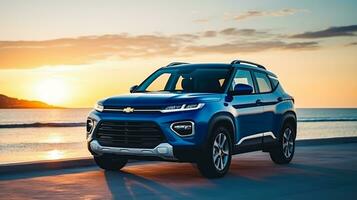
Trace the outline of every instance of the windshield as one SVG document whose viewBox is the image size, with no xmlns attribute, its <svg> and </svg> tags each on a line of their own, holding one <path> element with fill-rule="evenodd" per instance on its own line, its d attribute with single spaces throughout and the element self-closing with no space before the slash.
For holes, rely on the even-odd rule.
<svg viewBox="0 0 357 200">
<path fill-rule="evenodd" d="M 196 68 L 192 69 L 182 68 L 164 68 L 157 71 L 153 74 L 140 85 L 134 92 L 159 92 L 163 91 L 174 92 L 184 92 L 197 93 L 201 92 L 206 93 L 220 93 L 224 91 L 225 85 L 229 76 L 230 68 L 214 68 L 211 67 L 207 68 Z"/>
<path fill-rule="evenodd" d="M 230 68 L 196 68 L 192 69 L 180 68 L 164 68 L 157 71 L 153 74 L 147 79 L 137 88 L 135 92 L 158 92 L 163 91 L 174 92 L 197 93 L 223 93 L 228 78 L 230 74 Z"/>
</svg>

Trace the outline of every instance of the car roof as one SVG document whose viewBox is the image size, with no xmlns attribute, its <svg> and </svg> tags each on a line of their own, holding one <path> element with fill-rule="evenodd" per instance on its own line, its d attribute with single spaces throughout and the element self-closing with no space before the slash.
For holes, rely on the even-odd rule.
<svg viewBox="0 0 357 200">
<path fill-rule="evenodd" d="M 208 67 L 217 68 L 231 68 L 232 66 L 233 65 L 222 63 L 180 63 L 176 64 L 176 63 L 173 65 L 169 65 L 165 67 L 174 68 L 210 68 Z"/>
<path fill-rule="evenodd" d="M 216 68 L 242 68 L 264 72 L 274 77 L 278 77 L 275 74 L 267 70 L 253 65 L 241 63 L 240 64 L 236 64 L 218 63 L 192 63 L 174 62 L 176 63 L 171 63 L 167 66 L 165 67 L 172 68 L 211 68 L 209 67 Z"/>
</svg>

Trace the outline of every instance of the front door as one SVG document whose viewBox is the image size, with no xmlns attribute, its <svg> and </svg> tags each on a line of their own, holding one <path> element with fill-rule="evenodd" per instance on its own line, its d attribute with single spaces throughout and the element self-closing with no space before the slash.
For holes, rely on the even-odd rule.
<svg viewBox="0 0 357 200">
<path fill-rule="evenodd" d="M 232 89 L 235 85 L 240 83 L 249 85 L 253 87 L 253 93 L 248 95 L 240 95 L 234 96 L 232 102 L 232 106 L 236 109 L 237 113 L 236 117 L 237 127 L 237 132 L 236 130 L 237 138 L 236 145 L 241 146 L 260 146 L 262 143 L 262 137 L 258 135 L 264 131 L 261 125 L 263 118 L 263 106 L 261 106 L 261 95 L 257 93 L 257 89 L 254 84 L 251 72 L 249 70 L 239 69 L 236 72 L 234 79 L 232 83 Z"/>
</svg>

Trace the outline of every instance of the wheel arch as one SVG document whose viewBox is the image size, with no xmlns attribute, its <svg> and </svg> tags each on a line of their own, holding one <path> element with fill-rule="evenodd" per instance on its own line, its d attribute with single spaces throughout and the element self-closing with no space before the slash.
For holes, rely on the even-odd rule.
<svg viewBox="0 0 357 200">
<path fill-rule="evenodd" d="M 293 127 L 296 134 L 297 128 L 297 117 L 295 112 L 293 111 L 288 111 L 284 113 L 282 118 L 281 123 L 280 130 L 282 130 L 282 129 L 286 123 L 290 123 L 294 126 Z"/>
<path fill-rule="evenodd" d="M 229 113 L 225 112 L 221 112 L 219 113 L 215 113 L 217 114 L 213 115 L 209 122 L 207 138 L 209 138 L 211 135 L 214 129 L 219 126 L 222 125 L 228 128 L 230 133 L 231 140 L 233 145 L 236 139 L 236 133 L 235 135 L 236 130 L 236 126 L 233 115 Z"/>
</svg>

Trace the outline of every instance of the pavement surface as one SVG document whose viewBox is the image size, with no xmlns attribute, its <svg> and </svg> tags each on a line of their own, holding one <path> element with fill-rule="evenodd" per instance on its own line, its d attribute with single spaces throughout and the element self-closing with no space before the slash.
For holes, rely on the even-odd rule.
<svg viewBox="0 0 357 200">
<path fill-rule="evenodd" d="M 272 162 L 268 154 L 260 152 L 235 155 L 229 172 L 224 178 L 211 180 L 203 178 L 193 164 L 186 163 L 152 162 L 131 163 L 120 172 L 105 172 L 96 167 L 87 167 L 67 169 L 5 174 L 0 174 L 0 199 L 289 199 L 315 199 L 357 199 L 357 143 L 345 143 L 347 144 L 301 146 L 297 146 L 295 157 L 290 165 L 277 165 Z"/>
</svg>

